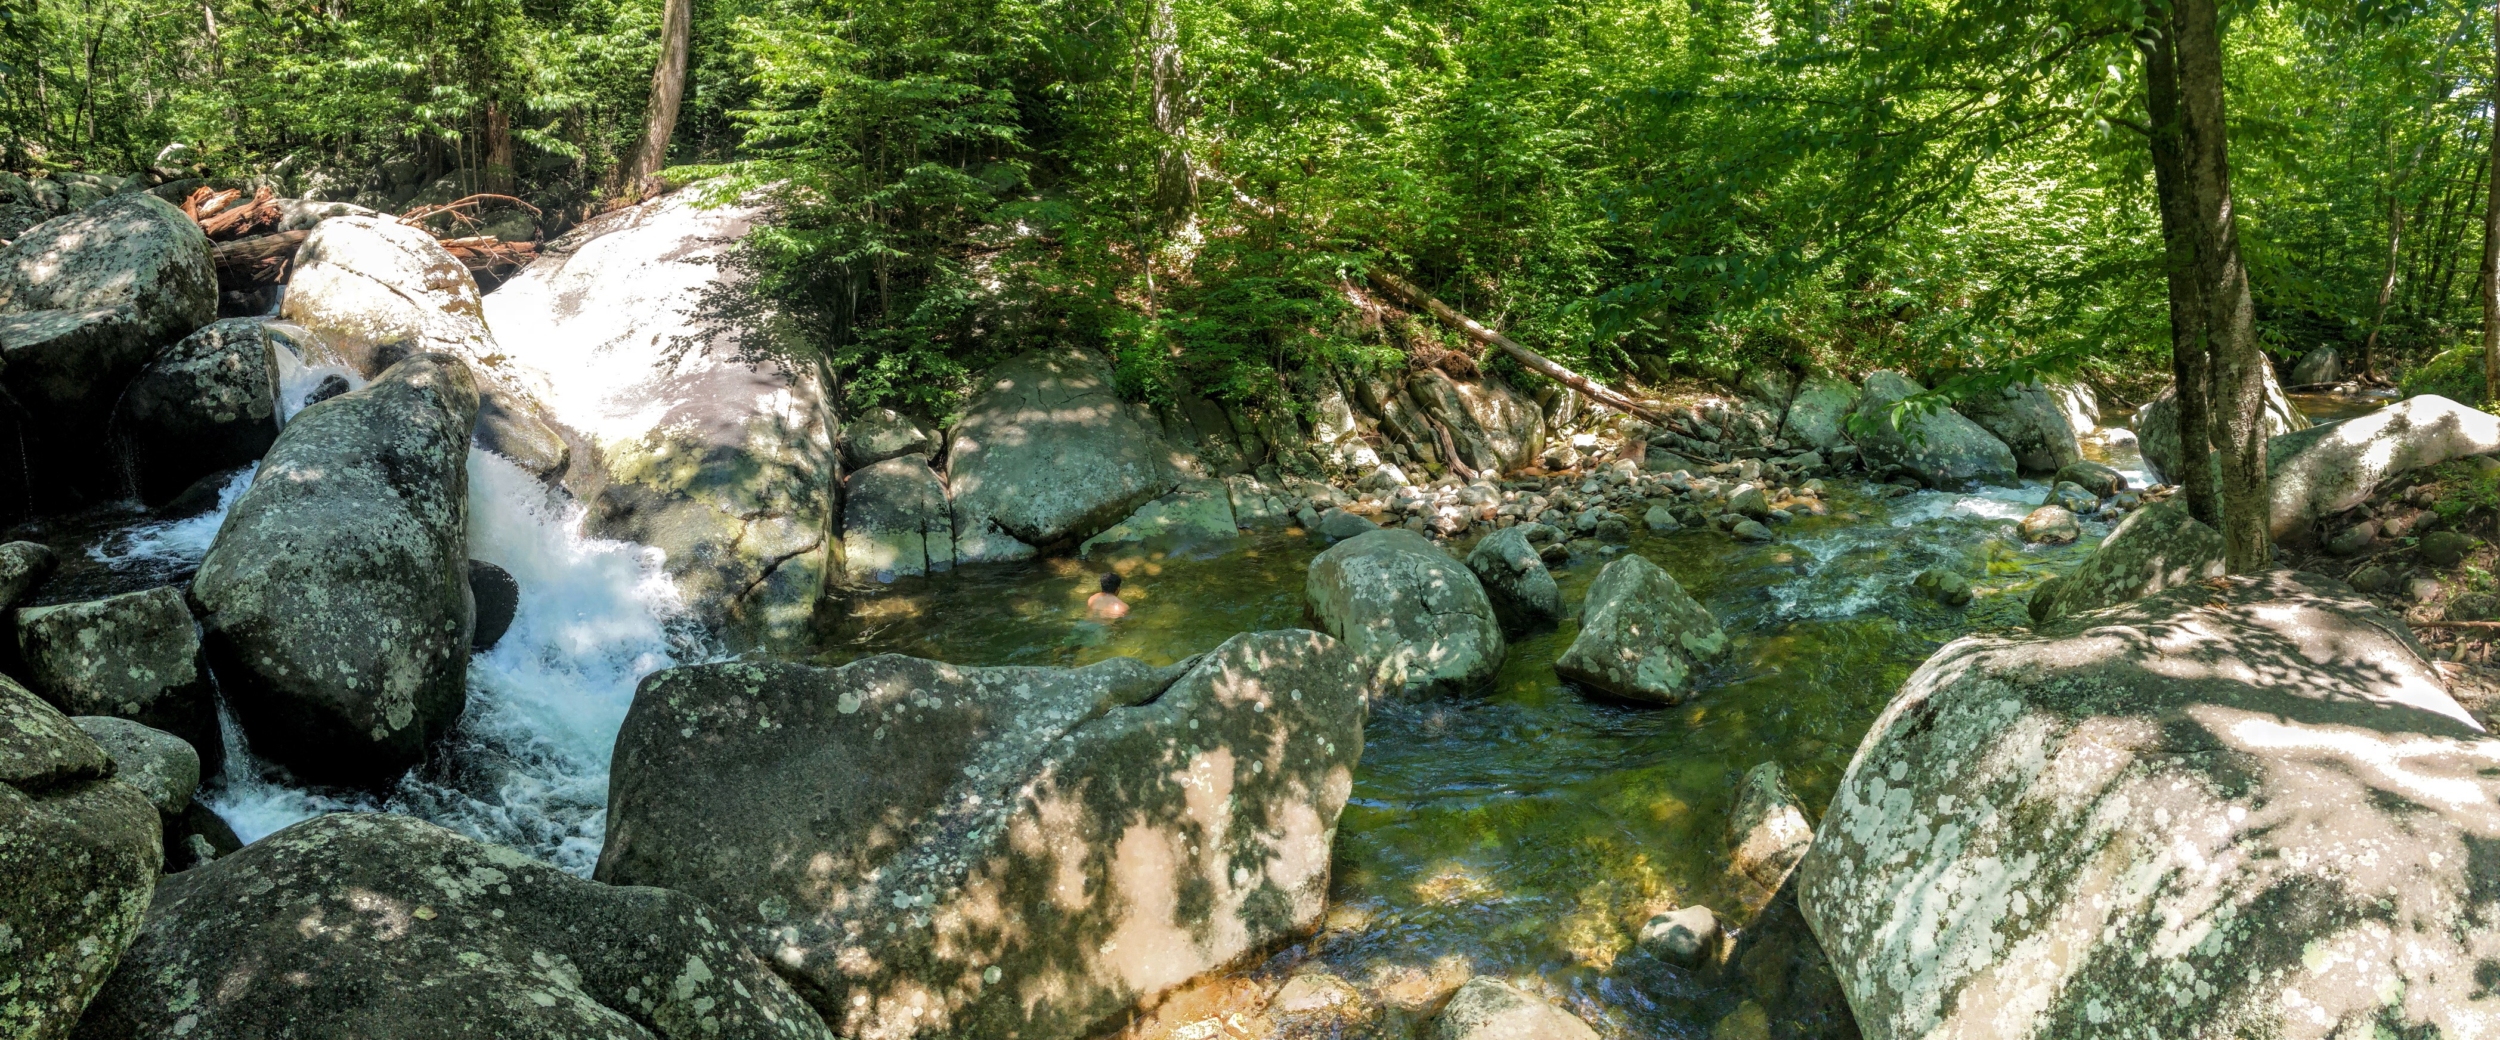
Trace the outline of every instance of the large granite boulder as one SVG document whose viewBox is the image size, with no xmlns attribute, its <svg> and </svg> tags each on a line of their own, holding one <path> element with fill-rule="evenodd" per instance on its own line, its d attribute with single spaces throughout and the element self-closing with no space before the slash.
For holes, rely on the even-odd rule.
<svg viewBox="0 0 2500 1040">
<path fill-rule="evenodd" d="M 2163 480 L 2173 483 L 2182 481 L 2181 445 L 2177 428 L 2177 402 L 2175 386 L 2169 386 L 2137 411 L 2133 423 L 2142 457 L 2149 468 Z M 2265 397 L 2261 421 L 2269 438 L 2308 428 L 2311 424 L 2290 401 L 2275 378 L 2270 365 L 2261 365 L 2265 381 Z"/>
<path fill-rule="evenodd" d="M 1541 529 L 1549 538 L 1557 533 L 1540 524 L 1525 524 L 1498 530 L 1480 539 L 1466 559 L 1467 568 L 1477 577 L 1505 631 L 1519 633 L 1555 623 L 1563 614 L 1560 590 L 1528 534 Z"/>
<path fill-rule="evenodd" d="M 422 229 L 388 217 L 341 217 L 320 222 L 296 253 L 280 315 L 310 331 L 328 354 L 305 361 L 342 363 L 371 378 L 415 353 L 440 352 L 458 357 L 470 365 L 480 398 L 475 433 L 478 446 L 502 455 L 544 479 L 564 474 L 570 463 L 570 449 L 560 433 L 546 423 L 537 389 L 489 329 L 477 286 L 465 266 Z M 589 373 L 566 372 L 566 378 L 584 377 Z"/>
<path fill-rule="evenodd" d="M 1956 409 L 2003 442 L 2012 451 L 2019 471 L 2031 474 L 2050 474 L 2083 459 L 2078 436 L 2058 398 L 2040 383 L 2009 385 L 1996 392 L 1975 394 Z"/>
<path fill-rule="evenodd" d="M 276 339 L 266 319 L 240 318 L 216 321 L 161 352 L 129 384 L 115 409 L 112 429 L 126 452 L 140 500 L 151 507 L 166 504 L 204 476 L 257 461 L 274 441 L 278 430 Z"/>
<path fill-rule="evenodd" d="M 823 380 L 812 366 L 747 361 L 737 331 L 705 310 L 707 296 L 736 287 L 719 261 L 768 211 L 747 201 L 704 209 L 689 190 L 595 218 L 542 248 L 538 258 L 484 299 L 485 320 L 559 426 L 579 434 L 582 455 L 567 472 L 567 485 L 589 508 L 590 533 L 643 543 L 665 551 L 664 567 L 697 615 L 739 647 L 795 645 L 804 639 L 828 577 L 838 571 L 836 426 Z"/>
<path fill-rule="evenodd" d="M 1082 540 L 1122 520 L 1141 505 L 1171 490 L 1180 478 L 1161 435 L 1116 395 L 1108 365 L 1090 352 L 1068 349 L 1027 353 L 995 367 L 978 382 L 980 388 L 951 432 L 946 476 L 953 491 L 958 537 L 988 541 L 1001 535 L 1025 545 L 1044 548 Z"/>
<path fill-rule="evenodd" d="M 2327 577 L 2281 572 L 2172 591 L 2018 636 L 1970 636 L 1949 644 L 1913 673 L 1858 747 L 1800 868 L 1800 902 L 1870 1040 L 1953 1036 L 1973 1038 L 2468 1036 L 2486 1032 L 2495 1000 L 2487 969 L 2500 943 L 2491 849 L 2500 829 L 2500 747 L 2451 697 L 2403 623 Z"/>
<path fill-rule="evenodd" d="M 2421 395 L 2368 414 L 2276 436 L 2268 445 L 2271 533 L 2279 540 L 2301 533 L 2320 520 L 2366 502 L 2388 476 L 2462 457 L 2500 452 L 2500 418 L 2439 396 Z"/>
<path fill-rule="evenodd" d="M 1713 615 L 1689 596 L 1673 576 L 1640 555 L 1626 554 L 1608 564 L 1590 586 L 1583 605 L 1580 632 L 1555 662 L 1555 671 L 1565 678 L 1616 697 L 1661 704 L 1678 704 L 1692 693 L 1698 670 L 1726 653 L 1728 639 Z"/>
<path fill-rule="evenodd" d="M 575 877 L 506 848 L 479 843 L 432 824 L 400 815 L 334 814 L 308 820 L 161 883 L 141 930 L 75 1034 L 82 1040 L 123 1040 L 176 1036 L 192 1040 L 257 1040 L 264 1037 L 499 1038 L 599 1037 L 620 1040 L 830 1040 L 832 1034 L 787 984 L 767 970 L 695 898 L 662 889 L 605 886 Z"/>
<path fill-rule="evenodd" d="M 53 571 L 58 565 L 58 556 L 51 548 L 41 543 L 28 541 L 0 542 L 0 608 L 10 607 Z"/>
<path fill-rule="evenodd" d="M 41 504 L 59 504 L 68 488 L 93 496 L 117 493 L 106 430 L 117 397 L 157 350 L 216 319 L 217 288 L 208 242 L 197 225 L 172 206 L 145 194 L 113 198 L 31 228 L 0 252 L 0 387 L 16 412 L 25 472 L 12 473 Z"/>
<path fill-rule="evenodd" d="M 0 677 L 0 876 L 9 879 L 0 889 L 0 1035 L 29 1040 L 66 1038 L 141 925 L 163 859 L 158 814 L 139 790 L 112 778 L 113 763 L 104 750 L 66 716 L 5 677 Z"/>
<path fill-rule="evenodd" d="M 1783 423 L 1785 438 L 1819 451 L 1827 451 L 1849 441 L 1845 423 L 1860 399 L 1859 388 L 1844 377 L 1825 373 L 1812 373 L 1803 379 L 1788 404 Z"/>
<path fill-rule="evenodd" d="M 474 612 L 467 581 L 467 461 L 478 398 L 466 364 L 445 354 L 423 354 L 395 364 L 367 387 L 308 407 L 289 423 L 224 521 L 191 586 L 212 665 L 255 753 L 314 781 L 384 785 L 424 758 L 432 740 L 446 732 L 464 708 Z"/>
<path fill-rule="evenodd" d="M 1473 572 L 1424 537 L 1406 529 L 1383 529 L 1362 533 L 1331 546 L 1310 563 L 1306 579 L 1306 608 L 1324 630 L 1347 643 L 1366 664 L 1374 690 L 1383 696 L 1417 697 L 1429 694 L 1473 692 L 1491 680 L 1502 660 L 1507 646 L 1489 599 Z"/>
<path fill-rule="evenodd" d="M 130 720 L 175 735 L 192 745 L 210 776 L 222 768 L 223 746 L 213 684 L 205 664 L 201 640 L 181 588 L 161 587 L 102 599 L 19 609 L 15 615 L 16 642 L 29 686 L 41 697 L 72 716 L 111 716 Z"/>
<path fill-rule="evenodd" d="M 202 779 L 201 758 L 189 742 L 177 736 L 124 718 L 109 716 L 74 716 L 71 721 L 99 745 L 114 764 L 114 779 L 139 791 L 164 818 L 178 818 L 187 811 Z"/>
<path fill-rule="evenodd" d="M 1866 420 L 1866 431 L 1857 435 L 1857 444 L 1870 469 L 1891 469 L 1910 474 L 1934 489 L 1960 489 L 1975 483 L 2012 485 L 2018 477 L 2014 455 L 2001 439 L 1952 409 L 1942 407 L 1922 415 L 1894 417 L 1891 407 L 1904 399 L 1925 391 L 1918 383 L 1891 371 L 1870 373 L 1854 416 Z"/>
<path fill-rule="evenodd" d="M 644 680 L 618 738 L 599 880 L 676 887 L 705 900 L 798 986 L 842 1036 L 966 1036 L 1068 1040 L 1095 1035 L 1139 1002 L 1317 925 L 1326 898 L 1332 837 L 1362 747 L 1363 667 L 1343 643 L 1305 630 L 1240 634 L 1207 654 L 1164 670 L 1121 658 L 1079 669 L 962 667 L 886 654 L 830 670 L 778 662 L 734 662 L 665 670 Z"/>
<path fill-rule="evenodd" d="M 842 525 L 843 561 L 847 575 L 854 581 L 891 582 L 897 578 L 948 571 L 954 566 L 953 525 L 946 489 L 921 455 L 901 455 L 874 464 L 847 477 Z"/>
<path fill-rule="evenodd" d="M 1204 479 L 1184 481 L 1172 492 L 1146 503 L 1126 518 L 1085 540 L 1079 547 L 1080 556 L 1091 557 L 1097 552 L 1144 544 L 1168 547 L 1204 544 L 1236 537 L 1239 531 L 1233 504 L 1233 490 L 1227 483 Z M 1235 477 L 1236 481 L 1256 482 L 1254 478 Z"/>
<path fill-rule="evenodd" d="M 2295 386 L 2316 386 L 2340 382 L 2343 375 L 2340 356 L 2333 346 L 2320 346 L 2305 353 L 2293 367 L 2290 376 L 2290 383 Z"/>
<path fill-rule="evenodd" d="M 2219 532 L 2192 517 L 2183 501 L 2175 498 L 2151 504 L 2126 517 L 2075 570 L 2042 584 L 2033 594 L 2028 610 L 2035 623 L 2044 623 L 2067 615 L 2101 609 L 2161 591 L 2218 576 L 2225 572 L 2223 539 Z"/>
<path fill-rule="evenodd" d="M 913 454 L 934 455 L 940 442 L 916 421 L 889 408 L 874 408 L 852 416 L 843 425 L 840 438 L 843 463 L 846 469 L 858 471 L 890 459 Z"/>
<path fill-rule="evenodd" d="M 1521 468 L 1535 460 L 1544 447 L 1544 417 L 1534 401 L 1492 375 L 1470 380 L 1458 380 L 1437 369 L 1425 369 L 1407 379 L 1407 390 L 1424 414 L 1448 427 L 1455 445 L 1471 467 L 1489 476 L 1507 470 Z"/>
</svg>

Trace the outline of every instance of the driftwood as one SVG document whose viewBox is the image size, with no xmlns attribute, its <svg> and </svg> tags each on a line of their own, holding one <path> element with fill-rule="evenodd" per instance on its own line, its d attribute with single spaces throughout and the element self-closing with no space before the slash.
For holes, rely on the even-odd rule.
<svg viewBox="0 0 2500 1040">
<path fill-rule="evenodd" d="M 213 248 L 213 261 L 221 289 L 240 290 L 279 281 L 298 249 L 309 235 L 309 231 L 297 230 L 234 240 L 216 244 Z"/>
<path fill-rule="evenodd" d="M 2500 631 L 2500 621 L 2438 620 L 2440 621 L 2429 621 L 2407 622 L 2412 628 L 2438 628 L 2495 631 Z"/>
<path fill-rule="evenodd" d="M 1660 426 L 1674 425 L 1666 415 L 1629 396 L 1579 374 L 1474 321 L 1403 279 L 1384 271 L 1374 270 L 1367 275 L 1371 281 L 1412 306 L 1425 310 L 1480 342 L 1498 348 L 1529 369 L 1572 388 L 1595 402 Z"/>
<path fill-rule="evenodd" d="M 487 201 L 500 201 L 510 203 L 528 211 L 534 216 L 543 216 L 543 212 L 536 207 L 516 197 L 500 194 L 482 193 L 468 196 L 451 202 L 433 206 L 420 207 L 403 214 L 398 218 L 403 222 L 412 224 L 437 215 L 452 214 L 458 219 L 466 216 L 455 211 Z"/>
<path fill-rule="evenodd" d="M 1433 430 L 1440 450 L 1449 469 L 1458 474 L 1461 478 L 1471 482 L 1477 479 L 1478 473 L 1462 460 L 1455 446 L 1452 435 L 1444 424 L 1428 415 L 1423 415 L 1423 419 Z"/>
</svg>

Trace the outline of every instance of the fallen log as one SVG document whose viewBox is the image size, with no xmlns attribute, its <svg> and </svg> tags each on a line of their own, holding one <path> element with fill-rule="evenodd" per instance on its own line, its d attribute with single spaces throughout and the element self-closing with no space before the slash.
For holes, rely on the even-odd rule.
<svg viewBox="0 0 2500 1040">
<path fill-rule="evenodd" d="M 1403 279 L 1382 270 L 1368 271 L 1369 279 L 1393 295 L 1459 329 L 1475 340 L 1500 349 L 1527 368 L 1572 388 L 1598 403 L 1660 426 L 1673 425 L 1668 417 L 1631 397 L 1577 373 L 1472 320 Z"/>
<path fill-rule="evenodd" d="M 211 252 L 221 291 L 239 291 L 280 280 L 285 268 L 309 234 L 305 229 L 215 243 Z"/>
</svg>

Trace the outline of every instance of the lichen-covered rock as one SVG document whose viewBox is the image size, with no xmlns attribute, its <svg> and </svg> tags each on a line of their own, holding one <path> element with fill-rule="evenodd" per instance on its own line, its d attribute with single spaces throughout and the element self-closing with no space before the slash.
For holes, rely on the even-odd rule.
<svg viewBox="0 0 2500 1040">
<path fill-rule="evenodd" d="M 1562 616 L 1563 610 L 1559 588 L 1528 535 L 1545 525 L 1530 524 L 1501 529 L 1479 540 L 1466 559 L 1466 565 L 1478 579 L 1506 631 L 1517 633 L 1552 624 Z"/>
<path fill-rule="evenodd" d="M 2290 380 L 2293 386 L 2314 386 L 2339 382 L 2343 376 L 2339 354 L 2333 346 L 2320 346 L 2303 355 L 2292 369 Z"/>
<path fill-rule="evenodd" d="M 1026 545 L 1046 547 L 1090 537 L 1175 487 L 1179 475 L 1158 432 L 1140 421 L 1117 395 L 1106 363 L 1088 352 L 1070 349 L 1027 353 L 997 366 L 979 380 L 978 391 L 951 432 L 947 477 L 954 496 L 957 531 L 988 526 Z"/>
<path fill-rule="evenodd" d="M 177 817 L 186 812 L 202 778 L 201 758 L 189 742 L 172 734 L 117 716 L 73 716 L 72 721 L 102 748 L 113 761 L 115 779 L 140 791 L 162 816 Z"/>
<path fill-rule="evenodd" d="M 1729 850 L 1729 878 L 1749 916 L 1766 906 L 1811 846 L 1815 832 L 1797 799 L 1786 784 L 1783 771 L 1776 761 L 1765 761 L 1744 773 L 1730 813 L 1727 839 Z"/>
<path fill-rule="evenodd" d="M 66 1038 L 136 932 L 149 904 L 162 859 L 158 813 L 138 790 L 110 777 L 113 765 L 108 753 L 67 717 L 5 677 L 0 677 L 0 876 L 8 880 L 0 886 L 0 1035 L 29 1040 Z"/>
<path fill-rule="evenodd" d="M 2321 519 L 2364 503 L 2388 476 L 2462 457 L 2500 452 L 2500 418 L 2442 397 L 2423 394 L 2365 415 L 2280 435 L 2269 442 L 2270 531 L 2278 539 L 2289 537 Z"/>
<path fill-rule="evenodd" d="M 1813 373 L 1804 378 L 1788 404 L 1783 426 L 1785 437 L 1822 452 L 1849 442 L 1845 422 L 1858 403 L 1860 394 L 1859 388 L 1845 378 L 1825 373 Z"/>
<path fill-rule="evenodd" d="M 1727 637 L 1713 615 L 1689 596 L 1675 578 L 1642 556 L 1627 554 L 1608 564 L 1590 586 L 1583 606 L 1580 632 L 1555 662 L 1555 671 L 1563 677 L 1617 697 L 1660 704 L 1677 704 L 1691 694 L 1699 668 L 1721 657 L 1728 647 Z"/>
<path fill-rule="evenodd" d="M 255 753 L 316 781 L 384 785 L 424 758 L 431 741 L 447 731 L 464 708 L 474 617 L 468 584 L 467 460 L 478 398 L 466 364 L 447 355 L 425 353 L 394 365 L 366 388 L 309 407 L 290 421 L 221 527 L 191 586 L 212 665 Z"/>
<path fill-rule="evenodd" d="M 2009 385 L 1994 393 L 1978 393 L 1960 404 L 1957 410 L 2004 443 L 2012 453 L 2021 472 L 2047 474 L 2082 460 L 2079 437 L 2056 398 L 2040 383 Z"/>
<path fill-rule="evenodd" d="M 939 446 L 938 440 L 913 420 L 889 408 L 874 408 L 850 417 L 841 427 L 841 450 L 845 468 L 854 471 L 862 470 L 890 459 L 912 454 L 933 455 Z"/>
<path fill-rule="evenodd" d="M 2323 576 L 2278 572 L 2171 592 L 2058 623 L 2033 636 L 1969 636 L 1947 645 L 1912 675 L 1859 745 L 1800 868 L 1800 902 L 1870 1040 L 1953 1036 L 1975 1038 L 2470 1036 L 2487 1032 L 2493 1000 L 2486 967 L 2500 943 L 2488 857 L 2500 817 L 2500 744 L 2469 720 L 2398 619 Z"/>
<path fill-rule="evenodd" d="M 1470 380 L 1454 379 L 1438 369 L 1426 369 L 1408 378 L 1408 393 L 1425 414 L 1450 429 L 1454 444 L 1472 468 L 1490 474 L 1526 466 L 1544 450 L 1544 419 L 1535 402 L 1492 375 Z"/>
<path fill-rule="evenodd" d="M 2012 452 L 2001 439 L 1952 409 L 1944 407 L 1917 417 L 1902 417 L 1896 422 L 1891 406 L 1925 390 L 1915 382 L 1894 372 L 1880 371 L 1869 375 L 1855 414 L 1867 420 L 1868 431 L 1857 436 L 1856 444 L 1870 469 L 1892 469 L 1912 474 L 1933 489 L 1960 489 L 1975 483 L 2011 485 L 2016 480 L 2017 466 Z"/>
<path fill-rule="evenodd" d="M 1489 600 L 1475 574 L 1421 535 L 1404 529 L 1380 529 L 1338 542 L 1311 561 L 1306 578 L 1306 600 L 1310 614 L 1326 632 L 1346 642 L 1370 671 L 1375 691 L 1384 696 L 1417 697 L 1429 694 L 1472 692 L 1488 682 L 1501 663 L 1507 646 Z"/>
<path fill-rule="evenodd" d="M 759 202 L 738 201 L 708 209 L 697 202 L 698 187 L 596 217 L 541 248 L 538 258 L 484 299 L 485 320 L 552 420 L 581 437 L 585 455 L 566 471 L 566 484 L 589 508 L 589 532 L 661 548 L 666 569 L 697 616 L 739 648 L 790 646 L 804 640 L 829 575 L 839 573 L 835 423 L 820 374 L 806 366 L 744 361 L 736 332 L 708 317 L 703 300 L 733 276 L 716 262 L 769 213 Z"/>
<path fill-rule="evenodd" d="M 27 441 L 22 468 L 36 499 L 50 504 L 63 489 L 77 488 L 94 495 L 116 492 L 106 430 L 116 399 L 157 349 L 216 319 L 217 286 L 208 242 L 195 223 L 158 198 L 131 194 L 34 226 L 0 252 L 0 384 L 14 408 L 24 410 L 16 424 Z"/>
<path fill-rule="evenodd" d="M 275 440 L 278 431 L 276 342 L 265 319 L 239 318 L 214 322 L 159 353 L 129 384 L 115 409 L 113 428 L 127 450 L 141 502 L 154 507 L 172 500 L 199 478 L 258 460 Z"/>
<path fill-rule="evenodd" d="M 1598 1034 L 1581 1019 L 1538 996 L 1499 979 L 1481 976 L 1460 987 L 1440 1012 L 1429 1031 L 1430 1040 L 1597 1040 Z"/>
<path fill-rule="evenodd" d="M 1089 557 L 1100 550 L 1142 544 L 1173 546 L 1231 539 L 1238 535 L 1231 494 L 1224 483 L 1211 480 L 1186 481 L 1171 493 L 1146 503 L 1125 519 L 1085 540 L 1079 547 L 1080 555 Z"/>
<path fill-rule="evenodd" d="M 786 984 L 768 971 L 692 897 L 656 888 L 609 887 L 574 877 L 508 849 L 479 843 L 432 824 L 399 815 L 334 814 L 301 823 L 161 883 L 141 931 L 76 1032 L 82 1040 L 177 1036 L 192 1040 L 257 1040 L 264 1037 L 503 1038 L 591 1037 L 636 1040 L 828 1040 L 833 1035 Z"/>
<path fill-rule="evenodd" d="M 57 566 L 58 556 L 46 545 L 29 541 L 0 542 L 0 609 L 14 605 L 24 594 L 45 577 Z"/>
<path fill-rule="evenodd" d="M 110 716 L 127 719 L 177 736 L 191 744 L 210 776 L 222 767 L 223 749 L 213 690 L 193 618 L 180 588 L 161 587 L 101 599 L 20 609 L 15 614 L 16 641 L 29 686 L 49 702 L 72 716 Z"/>
<path fill-rule="evenodd" d="M 1139 1002 L 1317 924 L 1325 901 L 1332 839 L 1362 745 L 1363 668 L 1344 644 L 1307 630 L 1238 635 L 1206 655 L 1163 670 L 1122 658 L 1079 669 L 969 668 L 887 654 L 828 670 L 778 662 L 726 663 L 665 670 L 644 680 L 617 740 L 607 838 L 596 876 L 612 883 L 669 885 L 705 899 L 794 981 L 842 1036 L 954 1036 L 1068 1040 L 1093 1035 Z"/>
<path fill-rule="evenodd" d="M 847 477 L 842 529 L 844 567 L 851 580 L 890 583 L 896 579 L 948 571 L 954 566 L 953 527 L 946 489 L 921 455 L 902 455 L 876 463 Z"/>
<path fill-rule="evenodd" d="M 2174 385 L 2137 410 L 2133 423 L 2143 461 L 2161 479 L 2174 483 L 2182 480 L 2181 446 L 2177 429 L 2177 401 Z M 2260 420 L 2269 439 L 2307 428 L 2311 425 L 2284 394 L 2269 365 L 2260 365 L 2265 381 L 2265 398 Z"/>
<path fill-rule="evenodd" d="M 2101 498 L 2081 485 L 2067 481 L 2057 481 L 2042 504 L 2058 506 L 2078 515 L 2086 515 L 2098 509 Z"/>
<path fill-rule="evenodd" d="M 2224 573 L 2223 545 L 2220 533 L 2193 518 L 2184 503 L 2175 498 L 2140 509 L 2121 522 L 2076 569 L 2037 588 L 2028 609 L 2034 623 L 2044 623 L 2066 615 L 2099 609 Z"/>
<path fill-rule="evenodd" d="M 2081 530 L 2080 524 L 2074 512 L 2064 505 L 2048 504 L 2037 508 L 2023 518 L 2017 525 L 2018 535 L 2028 542 L 2051 545 L 2071 544 L 2080 538 Z"/>
</svg>

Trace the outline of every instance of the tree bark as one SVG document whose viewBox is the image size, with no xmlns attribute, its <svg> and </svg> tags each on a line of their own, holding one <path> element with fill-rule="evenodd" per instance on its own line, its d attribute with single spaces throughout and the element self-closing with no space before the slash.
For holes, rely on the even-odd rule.
<svg viewBox="0 0 2500 1040">
<path fill-rule="evenodd" d="M 1368 273 L 1369 279 L 1413 306 L 1423 309 L 1478 341 L 1502 350 L 1529 369 L 1579 391 L 1591 400 L 1656 425 L 1683 428 L 1683 424 L 1644 406 L 1630 397 L 1583 376 L 1481 325 L 1401 278 L 1383 271 L 1375 270 Z"/>
<path fill-rule="evenodd" d="M 484 117 L 485 152 L 483 176 L 485 192 L 508 194 L 514 190 L 515 174 L 515 152 L 509 114 L 497 102 L 489 102 Z"/>
<path fill-rule="evenodd" d="M 2146 71 L 2150 143 L 2162 229 L 2172 338 L 2174 385 L 2183 472 L 2169 476 L 2181 483 L 2191 516 L 2219 530 L 2221 507 L 2214 471 L 2209 462 L 2208 362 L 2204 339 L 2205 305 L 2198 281 L 2194 211 L 2184 166 L 2175 37 L 2167 21 L 2156 24 L 2157 36 L 2140 44 Z"/>
<path fill-rule="evenodd" d="M 2495 108 L 2487 137 L 2491 155 L 2486 167 L 2490 180 L 2486 193 L 2483 225 L 2484 239 L 2478 288 L 2483 318 L 2482 341 L 2484 353 L 2485 401 L 2500 399 L 2500 108 Z M 2494 74 L 2488 90 L 2495 105 L 2500 105 L 2500 38 L 2495 39 Z M 2500 34 L 2500 6 L 2495 6 L 2494 31 Z"/>
<path fill-rule="evenodd" d="M 642 197 L 657 193 L 656 174 L 664 165 L 670 137 L 678 117 L 689 56 L 691 25 L 691 0 L 666 0 L 662 30 L 662 50 L 653 74 L 644 135 L 619 177 L 619 188 L 627 195 Z"/>
<path fill-rule="evenodd" d="M 1150 122 L 1165 141 L 1157 157 L 1153 200 L 1158 226 L 1167 231 L 1180 225 L 1196 203 L 1196 185 L 1186 133 L 1185 91 L 1177 19 L 1171 0 L 1155 0 L 1148 25 L 1150 96 Z"/>
<path fill-rule="evenodd" d="M 2263 421 L 2265 359 L 2257 348 L 2246 268 L 2238 250 L 2234 204 L 2230 189 L 2222 57 L 2215 0 L 2179 0 L 2174 9 L 2185 169 L 2195 214 L 2198 283 L 2204 298 L 2206 352 L 2212 411 L 2209 436 L 2221 459 L 2221 506 L 2226 566 L 2232 573 L 2252 573 L 2272 566 L 2266 432 Z"/>
</svg>

